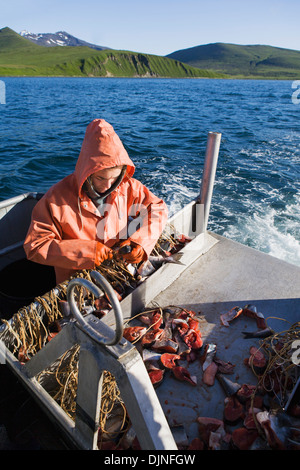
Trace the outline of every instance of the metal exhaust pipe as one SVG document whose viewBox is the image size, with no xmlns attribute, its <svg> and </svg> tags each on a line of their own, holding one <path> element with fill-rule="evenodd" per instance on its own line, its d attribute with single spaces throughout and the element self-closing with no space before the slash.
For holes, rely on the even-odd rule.
<svg viewBox="0 0 300 470">
<path fill-rule="evenodd" d="M 212 196 L 218 158 L 221 139 L 221 133 L 215 132 L 209 132 L 208 137 L 205 157 L 203 173 L 201 188 L 199 197 L 198 202 L 204 206 L 204 215 L 203 228 L 205 232 L 207 229 L 208 219 L 209 215 Z"/>
</svg>

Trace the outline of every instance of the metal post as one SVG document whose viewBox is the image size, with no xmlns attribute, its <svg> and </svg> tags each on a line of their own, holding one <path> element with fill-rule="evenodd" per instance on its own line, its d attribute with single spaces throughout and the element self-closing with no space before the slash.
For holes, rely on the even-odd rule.
<svg viewBox="0 0 300 470">
<path fill-rule="evenodd" d="M 205 232 L 207 227 L 209 213 L 214 183 L 217 164 L 220 145 L 221 137 L 221 133 L 213 132 L 209 132 L 208 136 L 205 159 L 203 173 L 201 188 L 199 199 L 200 204 L 204 204 L 204 222 L 203 226 Z"/>
</svg>

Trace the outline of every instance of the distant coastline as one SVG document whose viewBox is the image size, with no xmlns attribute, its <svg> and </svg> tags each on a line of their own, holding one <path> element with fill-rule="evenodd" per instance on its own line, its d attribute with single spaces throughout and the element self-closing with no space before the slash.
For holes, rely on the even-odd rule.
<svg viewBox="0 0 300 470">
<path fill-rule="evenodd" d="M 228 76 L 204 77 L 179 77 L 157 76 L 148 77 L 142 76 L 95 76 L 73 75 L 1 75 L 1 67 L 0 69 L 0 79 L 11 78 L 32 78 L 30 79 L 39 78 L 58 78 L 95 79 L 101 79 L 105 80 L 116 79 L 130 79 L 134 80 L 138 79 L 149 80 L 153 79 L 158 80 L 214 80 L 237 81 L 294 81 L 294 78 L 280 78 L 258 77 L 234 77 Z"/>
<path fill-rule="evenodd" d="M 177 51 L 164 57 L 155 55 L 129 51 L 108 49 L 99 50 L 86 46 L 55 46 L 49 47 L 37 44 L 7 27 L 0 29 L 0 77 L 44 77 L 134 78 L 197 78 L 259 80 L 295 80 L 300 79 L 300 51 L 258 45 L 248 46 L 220 43 L 210 44 Z"/>
<path fill-rule="evenodd" d="M 66 77 L 70 76 L 77 77 L 125 77 L 174 78 L 194 78 L 198 77 L 221 78 L 226 75 L 213 71 L 204 70 L 183 64 L 179 61 L 165 57 L 128 51 L 119 51 L 108 49 L 99 51 L 86 46 L 47 47 L 35 44 L 8 28 L 2 28 L 0 32 L 0 76 L 31 76 Z"/>
</svg>

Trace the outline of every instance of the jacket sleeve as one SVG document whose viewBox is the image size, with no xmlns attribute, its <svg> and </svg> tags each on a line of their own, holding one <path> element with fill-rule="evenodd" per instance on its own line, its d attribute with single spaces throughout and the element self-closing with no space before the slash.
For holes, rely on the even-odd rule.
<svg viewBox="0 0 300 470">
<path fill-rule="evenodd" d="M 129 224 L 128 231 L 130 239 L 143 247 L 148 258 L 167 223 L 168 215 L 167 207 L 164 201 L 156 196 L 145 186 L 135 180 L 135 197 L 131 208 L 133 219 Z"/>
<path fill-rule="evenodd" d="M 97 240 L 62 239 L 62 230 L 59 218 L 59 211 L 54 215 L 53 210 L 53 206 L 45 195 L 36 205 L 33 210 L 31 224 L 25 239 L 24 248 L 27 258 L 37 263 L 69 269 L 92 269 L 95 267 L 97 255 Z"/>
</svg>

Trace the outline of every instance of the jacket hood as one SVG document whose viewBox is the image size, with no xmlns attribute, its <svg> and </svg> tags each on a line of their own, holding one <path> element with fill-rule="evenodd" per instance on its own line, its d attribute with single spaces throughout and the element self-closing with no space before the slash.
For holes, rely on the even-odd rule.
<svg viewBox="0 0 300 470">
<path fill-rule="evenodd" d="M 102 119 L 95 119 L 88 125 L 76 165 L 74 173 L 77 183 L 78 195 L 81 197 L 82 187 L 87 177 L 99 170 L 110 168 L 115 166 L 126 165 L 127 167 L 126 175 L 124 176 L 123 181 L 131 177 L 134 173 L 135 167 L 117 134 L 109 123 Z"/>
</svg>

